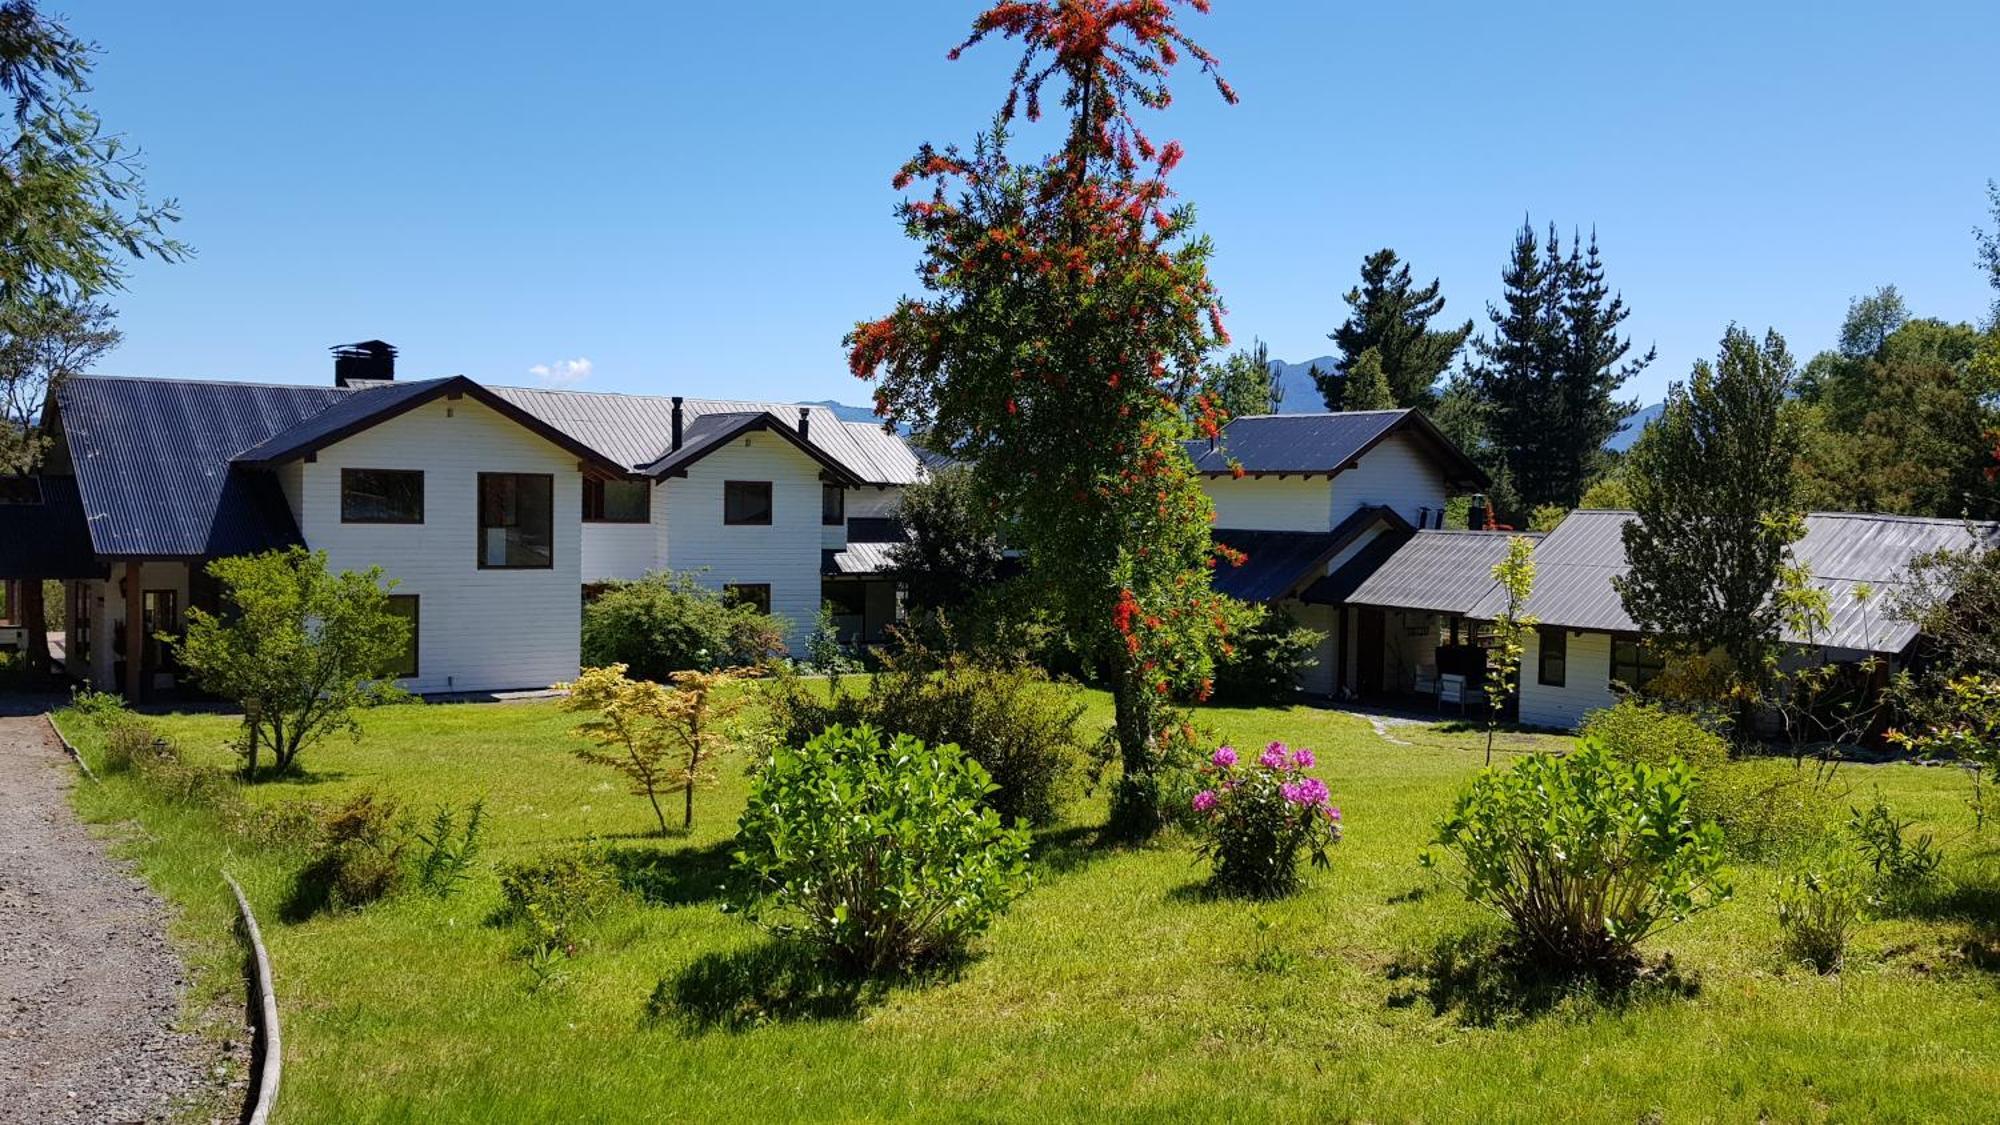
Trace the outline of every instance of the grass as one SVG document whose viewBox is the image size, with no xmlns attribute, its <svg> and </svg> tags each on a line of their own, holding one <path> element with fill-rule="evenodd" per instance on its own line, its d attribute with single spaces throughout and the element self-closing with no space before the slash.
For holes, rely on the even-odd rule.
<svg viewBox="0 0 2000 1125">
<path fill-rule="evenodd" d="M 1738 864 L 1736 900 L 1651 942 L 1675 974 L 1617 999 L 1516 980 L 1499 967 L 1496 924 L 1415 865 L 1433 823 L 1481 762 L 1474 731 L 1391 727 L 1392 745 L 1355 717 L 1305 708 L 1207 711 L 1202 721 L 1243 746 L 1277 738 L 1312 747 L 1346 817 L 1347 839 L 1296 899 L 1258 906 L 1208 899 L 1185 839 L 1130 850 L 1097 846 L 1091 829 L 1104 810 L 1087 798 L 1038 843 L 1038 884 L 987 936 L 976 959 L 942 980 L 847 991 L 780 957 L 756 930 L 719 911 L 715 891 L 746 784 L 728 765 L 721 788 L 700 794 L 694 831 L 683 839 L 650 837 L 651 811 L 613 775 L 572 758 L 569 715 L 538 704 L 389 707 L 367 716 L 365 738 L 311 751 L 309 777 L 247 789 L 251 803 L 333 799 L 370 787 L 394 794 L 420 819 L 441 801 L 487 800 L 490 846 L 469 889 L 443 902 L 413 892 L 355 913 L 280 920 L 296 858 L 233 843 L 206 809 L 163 805 L 127 775 L 75 791 L 87 819 L 131 826 L 124 847 L 182 912 L 174 933 L 197 969 L 197 1003 L 241 986 L 220 866 L 240 877 L 265 923 L 287 1028 L 281 1120 L 995 1119 L 1742 1120 L 1967 1120 L 1989 1116 L 2000 1095 L 2000 827 L 1973 836 L 1960 774 L 1905 765 L 1843 768 L 1859 802 L 1873 787 L 1947 846 L 1960 893 L 1931 918 L 1867 924 L 1842 976 L 1826 979 L 1779 961 L 1772 868 Z M 563 987 L 531 992 L 516 932 L 488 924 L 499 899 L 492 863 L 590 837 L 611 841 L 646 894 L 596 926 Z M 196 758 L 226 766 L 229 717 L 174 714 L 160 722 Z M 1562 740 L 1511 734 L 1500 745 L 1507 756 Z M 93 756 L 102 735 L 73 720 L 65 728 Z M 1107 700 L 1091 695 L 1088 723 L 1108 723 Z"/>
</svg>

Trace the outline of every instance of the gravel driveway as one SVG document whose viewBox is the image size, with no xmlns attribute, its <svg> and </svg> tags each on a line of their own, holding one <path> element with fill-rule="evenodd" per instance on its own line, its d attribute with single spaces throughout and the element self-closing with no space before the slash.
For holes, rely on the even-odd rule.
<svg viewBox="0 0 2000 1125">
<path fill-rule="evenodd" d="M 127 1122 L 161 1120 L 202 1092 L 214 1054 L 197 1035 L 176 1030 L 187 982 L 185 968 L 164 937 L 165 909 L 156 896 L 84 828 L 69 805 L 65 791 L 79 776 L 41 717 L 0 717 L 0 1119 L 28 1122 Z"/>
</svg>

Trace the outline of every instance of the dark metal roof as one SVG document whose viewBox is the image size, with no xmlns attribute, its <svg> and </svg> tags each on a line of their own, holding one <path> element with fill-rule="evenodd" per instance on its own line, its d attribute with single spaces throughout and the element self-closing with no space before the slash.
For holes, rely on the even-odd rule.
<svg viewBox="0 0 2000 1125">
<path fill-rule="evenodd" d="M 2000 524 L 1861 513 L 1809 513 L 1805 536 L 1794 545 L 1795 556 L 1829 598 L 1831 626 L 1811 637 L 1786 631 L 1782 638 L 1788 642 L 1859 651 L 1899 654 L 1917 637 L 1916 625 L 1892 613 L 1893 596 L 1913 558 L 1938 549 L 2000 544 Z M 1627 571 L 1621 528 L 1635 516 L 1630 511 L 1574 511 L 1536 547 L 1536 584 L 1525 610 L 1543 624 L 1592 631 L 1637 632 L 1611 580 Z M 1489 619 L 1501 612 L 1505 594 L 1491 591 L 1471 615 Z M 1873 588 L 1867 600 L 1856 597 L 1860 585 Z"/>
<path fill-rule="evenodd" d="M 1240 567 L 1220 560 L 1213 572 L 1212 585 L 1218 592 L 1245 601 L 1262 603 L 1279 599 L 1325 576 L 1328 563 L 1370 529 L 1381 523 L 1396 531 L 1408 530 L 1408 523 L 1387 507 L 1364 505 L 1327 532 L 1311 532 L 1215 529 L 1212 534 L 1214 541 L 1243 552 L 1247 557 Z"/>
<path fill-rule="evenodd" d="M 784 423 L 767 412 L 705 414 L 684 424 L 682 446 L 639 468 L 644 474 L 658 478 L 683 474 L 688 467 L 746 433 L 765 431 L 774 433 L 818 463 L 837 480 L 848 485 L 859 486 L 864 483 L 848 468 L 824 450 L 799 435 L 795 426 Z"/>
<path fill-rule="evenodd" d="M 12 478 L 7 482 L 8 501 L 0 505 L 0 578 L 74 579 L 103 577 L 108 568 L 95 556 L 75 477 L 53 476 L 41 478 Z"/>
<path fill-rule="evenodd" d="M 1509 542 L 1517 533 L 1465 530 L 1419 530 L 1343 599 L 1354 604 L 1430 611 L 1458 615 L 1469 614 L 1496 585 L 1492 569 L 1507 556 Z M 1542 539 L 1538 534 L 1523 534 L 1530 542 Z"/>
<path fill-rule="evenodd" d="M 1338 605 L 1347 602 L 1355 590 L 1402 546 L 1414 532 L 1406 525 L 1400 528 L 1391 528 L 1377 536 L 1351 557 L 1301 591 L 1300 600 L 1309 604 Z"/>
<path fill-rule="evenodd" d="M 1232 474 L 1239 465 L 1248 474 L 1287 473 L 1334 474 L 1352 466 L 1361 455 L 1395 433 L 1407 433 L 1430 447 L 1453 485 L 1484 487 L 1488 482 L 1484 473 L 1418 410 L 1393 410 L 1307 414 L 1248 415 L 1229 420 L 1215 444 L 1202 439 L 1184 443 L 1197 471 L 1211 475 Z"/>
</svg>

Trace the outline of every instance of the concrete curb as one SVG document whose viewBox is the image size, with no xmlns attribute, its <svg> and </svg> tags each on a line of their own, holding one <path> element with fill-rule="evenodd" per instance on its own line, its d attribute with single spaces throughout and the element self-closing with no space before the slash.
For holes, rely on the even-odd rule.
<svg viewBox="0 0 2000 1125">
<path fill-rule="evenodd" d="M 249 1125 L 267 1125 L 277 1098 L 281 1071 L 282 1049 L 280 1027 L 269 955 L 250 906 L 241 887 L 225 870 L 221 875 L 235 896 L 245 937 L 252 951 L 255 969 L 252 982 L 251 1009 L 255 1035 L 253 1043 L 252 1068 L 258 1079 L 253 1097 L 243 1120 Z"/>
<path fill-rule="evenodd" d="M 87 778 L 96 784 L 101 784 L 100 780 L 89 767 L 78 750 L 66 737 L 55 722 L 52 715 L 45 712 L 43 718 L 62 747 L 75 762 Z"/>
</svg>

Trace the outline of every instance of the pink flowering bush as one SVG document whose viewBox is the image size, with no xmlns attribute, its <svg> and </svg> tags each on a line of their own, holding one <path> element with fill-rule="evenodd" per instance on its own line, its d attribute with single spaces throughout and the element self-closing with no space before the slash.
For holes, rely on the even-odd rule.
<svg viewBox="0 0 2000 1125">
<path fill-rule="evenodd" d="M 1282 897 L 1298 889 L 1300 853 L 1309 856 L 1316 867 L 1329 865 L 1329 848 L 1342 838 L 1341 815 L 1325 782 L 1304 772 L 1315 765 L 1314 753 L 1273 741 L 1251 762 L 1244 762 L 1235 748 L 1226 745 L 1217 749 L 1200 772 L 1202 787 L 1191 800 L 1203 836 L 1198 850 L 1212 864 L 1214 885 L 1224 893 L 1259 898 Z"/>
</svg>

